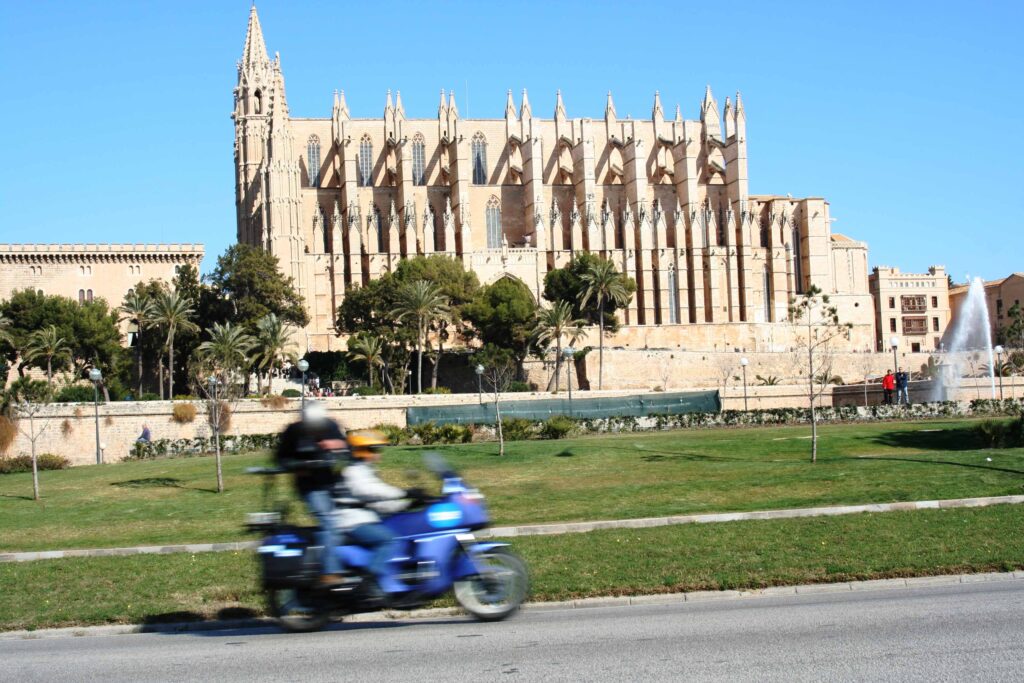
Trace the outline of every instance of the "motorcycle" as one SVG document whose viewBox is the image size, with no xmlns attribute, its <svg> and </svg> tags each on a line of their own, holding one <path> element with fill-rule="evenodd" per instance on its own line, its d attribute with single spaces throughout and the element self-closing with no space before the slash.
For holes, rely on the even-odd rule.
<svg viewBox="0 0 1024 683">
<path fill-rule="evenodd" d="M 384 603 L 367 591 L 371 551 L 344 538 L 335 549 L 343 568 L 340 582 L 327 586 L 320 583 L 322 547 L 314 543 L 315 528 L 287 524 L 287 506 L 272 512 L 249 513 L 247 521 L 248 530 L 265 534 L 257 550 L 262 584 L 272 616 L 288 632 L 318 631 L 333 617 L 388 608 L 402 610 L 417 609 L 451 590 L 457 602 L 468 612 L 482 621 L 497 621 L 512 615 L 519 607 L 528 593 L 527 565 L 502 542 L 478 541 L 472 533 L 490 524 L 483 494 L 466 484 L 437 453 L 427 453 L 424 464 L 442 481 L 440 497 L 422 500 L 412 508 L 383 518 L 382 522 L 398 537 L 401 552 L 390 559 L 379 583 L 384 593 Z M 263 501 L 267 502 L 277 476 L 287 472 L 279 468 L 250 468 L 248 472 L 266 476 Z"/>
</svg>

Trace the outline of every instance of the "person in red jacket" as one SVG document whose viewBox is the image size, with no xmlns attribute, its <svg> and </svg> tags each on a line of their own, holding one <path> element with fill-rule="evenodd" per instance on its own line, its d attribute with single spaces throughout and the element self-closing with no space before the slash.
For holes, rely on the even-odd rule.
<svg viewBox="0 0 1024 683">
<path fill-rule="evenodd" d="M 887 371 L 882 381 L 883 395 L 883 402 L 887 405 L 891 405 L 895 388 L 895 377 L 891 370 Z"/>
</svg>

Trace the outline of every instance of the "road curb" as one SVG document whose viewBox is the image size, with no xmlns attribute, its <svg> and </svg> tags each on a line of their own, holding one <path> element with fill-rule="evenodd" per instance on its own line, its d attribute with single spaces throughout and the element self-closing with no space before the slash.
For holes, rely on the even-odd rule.
<svg viewBox="0 0 1024 683">
<path fill-rule="evenodd" d="M 604 529 L 630 529 L 689 524 L 716 523 L 738 521 L 786 519 L 805 517 L 832 516 L 876 512 L 983 507 L 995 505 L 1024 503 L 1024 495 L 851 505 L 742 512 L 713 513 L 616 520 L 606 520 L 498 527 L 482 530 L 477 535 L 482 538 L 509 538 L 525 536 L 583 533 Z M 0 562 L 21 562 L 52 559 L 123 556 L 146 554 L 197 553 L 252 550 L 259 545 L 258 541 L 188 544 L 95 549 L 85 549 L 0 553 Z"/>
<path fill-rule="evenodd" d="M 535 602 L 524 603 L 521 609 L 527 612 L 539 612 L 582 609 L 660 605 L 676 605 L 686 603 L 831 593 L 888 590 L 1024 580 L 1024 571 L 992 573 L 930 576 L 788 586 L 776 586 L 757 589 L 731 590 L 707 590 L 678 593 L 586 598 L 567 601 Z M 28 640 L 53 638 L 144 634 L 173 634 L 214 631 L 227 631 L 256 628 L 277 629 L 270 618 L 246 619 L 158 624 L 109 625 L 0 632 L 0 640 Z M 466 613 L 458 606 L 407 611 L 387 611 L 353 615 L 344 618 L 343 623 L 370 623 L 384 621 L 411 620 L 462 616 Z"/>
</svg>

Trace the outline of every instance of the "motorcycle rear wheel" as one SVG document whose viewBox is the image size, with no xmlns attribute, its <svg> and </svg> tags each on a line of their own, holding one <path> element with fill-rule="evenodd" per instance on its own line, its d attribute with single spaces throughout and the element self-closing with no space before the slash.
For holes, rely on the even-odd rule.
<svg viewBox="0 0 1024 683">
<path fill-rule="evenodd" d="M 482 569 L 482 573 L 454 583 L 454 594 L 459 604 L 476 618 L 483 621 L 496 621 L 504 619 L 514 613 L 525 599 L 528 592 L 529 582 L 526 564 L 515 554 L 504 548 L 497 548 L 473 557 L 474 563 Z"/>
<path fill-rule="evenodd" d="M 316 604 L 316 599 L 308 591 L 291 588 L 275 588 L 267 590 L 268 605 L 270 613 L 284 630 L 294 633 L 302 633 L 320 630 L 326 625 L 330 618 L 330 612 L 321 605 Z"/>
</svg>

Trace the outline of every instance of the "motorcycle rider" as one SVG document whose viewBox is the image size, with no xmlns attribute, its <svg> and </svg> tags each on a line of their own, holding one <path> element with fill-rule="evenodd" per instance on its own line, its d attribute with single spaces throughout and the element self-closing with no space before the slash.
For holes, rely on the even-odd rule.
<svg viewBox="0 0 1024 683">
<path fill-rule="evenodd" d="M 309 401 L 303 407 L 300 420 L 288 426 L 281 435 L 276 454 L 276 459 L 280 467 L 292 473 L 296 490 L 318 523 L 314 541 L 323 548 L 321 582 L 328 587 L 340 581 L 341 566 L 335 551 L 339 541 L 334 519 L 335 507 L 333 497 L 334 487 L 338 480 L 339 455 L 344 453 L 347 446 L 345 435 L 336 422 L 330 419 L 324 405 L 318 402 Z"/>
<path fill-rule="evenodd" d="M 381 522 L 380 514 L 391 514 L 405 509 L 413 501 L 424 500 L 424 491 L 415 488 L 407 490 L 390 485 L 380 479 L 374 465 L 380 458 L 381 451 L 388 443 L 388 438 L 377 430 L 353 431 L 347 435 L 351 459 L 343 469 L 337 489 L 339 510 L 338 527 L 345 530 L 348 538 L 373 552 L 368 569 L 376 580 L 376 585 L 368 583 L 368 596 L 374 599 L 383 599 L 383 592 L 394 592 L 385 571 L 388 561 L 398 549 L 393 532 Z"/>
</svg>

